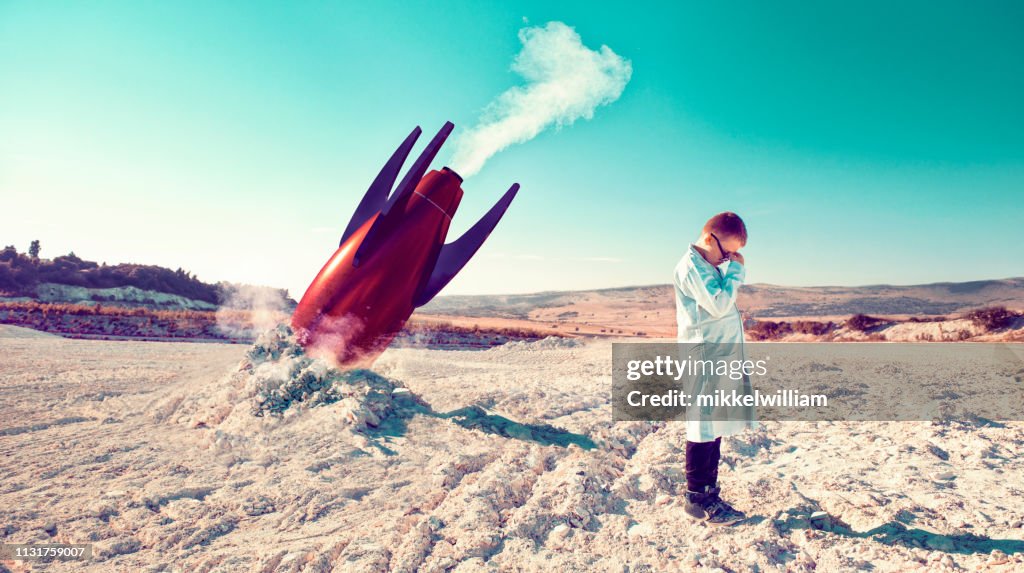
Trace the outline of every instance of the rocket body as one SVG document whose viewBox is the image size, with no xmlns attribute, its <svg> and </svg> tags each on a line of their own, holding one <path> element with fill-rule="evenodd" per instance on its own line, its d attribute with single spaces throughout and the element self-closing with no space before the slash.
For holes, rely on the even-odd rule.
<svg viewBox="0 0 1024 573">
<path fill-rule="evenodd" d="M 455 242 L 445 245 L 450 224 L 462 197 L 461 178 L 448 167 L 422 174 L 452 127 L 448 122 L 390 197 L 379 188 L 385 184 L 388 191 L 418 132 L 418 127 L 387 164 L 364 198 L 337 248 L 307 289 L 292 317 L 291 324 L 303 346 L 331 356 L 341 366 L 361 366 L 372 362 L 390 343 L 417 307 L 427 303 L 462 267 L 476 251 L 504 213 L 518 189 L 518 183 L 472 228 Z"/>
<path fill-rule="evenodd" d="M 304 345 L 328 345 L 336 350 L 336 356 L 340 362 L 358 361 L 362 357 L 382 351 L 404 325 L 415 309 L 415 296 L 432 270 L 440 249 L 446 238 L 451 219 L 463 195 L 457 175 L 446 169 L 428 173 L 416 188 L 393 232 L 370 257 L 355 264 L 356 254 L 379 215 L 370 218 L 337 249 L 310 285 L 294 313 L 292 324 Z"/>
</svg>

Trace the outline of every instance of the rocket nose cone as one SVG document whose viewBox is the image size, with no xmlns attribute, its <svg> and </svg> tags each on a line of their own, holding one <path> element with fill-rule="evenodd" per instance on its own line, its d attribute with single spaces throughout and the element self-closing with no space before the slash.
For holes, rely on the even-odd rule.
<svg viewBox="0 0 1024 573">
<path fill-rule="evenodd" d="M 416 194 L 446 214 L 449 218 L 453 216 L 461 199 L 463 193 L 460 185 L 461 179 L 453 170 L 443 167 L 440 171 L 431 171 L 421 180 L 416 189 Z"/>
<path fill-rule="evenodd" d="M 454 170 L 447 166 L 446 166 L 442 168 L 442 171 L 445 171 L 455 176 L 461 184 L 463 182 L 463 178 L 456 172 Z"/>
</svg>

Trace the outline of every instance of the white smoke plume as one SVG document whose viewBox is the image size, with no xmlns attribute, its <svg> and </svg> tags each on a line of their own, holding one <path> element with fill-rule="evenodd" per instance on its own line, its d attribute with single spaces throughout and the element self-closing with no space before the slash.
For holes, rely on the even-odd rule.
<svg viewBox="0 0 1024 573">
<path fill-rule="evenodd" d="M 631 62 L 616 54 L 603 44 L 598 51 L 588 49 L 574 29 L 561 22 L 550 22 L 544 26 L 523 28 L 518 34 L 523 46 L 513 61 L 512 70 L 524 78 L 527 84 L 507 90 L 485 108 L 479 123 L 458 138 L 451 164 L 453 169 L 465 178 L 477 173 L 491 156 L 511 145 L 528 141 L 553 124 L 559 127 L 570 125 L 579 118 L 591 119 L 597 106 L 612 103 L 619 98 L 632 74 Z"/>
</svg>

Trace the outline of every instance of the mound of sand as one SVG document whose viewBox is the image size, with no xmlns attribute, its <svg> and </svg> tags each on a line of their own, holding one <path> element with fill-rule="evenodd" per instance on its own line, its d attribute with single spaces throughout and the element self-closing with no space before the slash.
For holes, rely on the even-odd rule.
<svg viewBox="0 0 1024 573">
<path fill-rule="evenodd" d="M 256 436 L 309 417 L 302 415 L 308 411 L 337 403 L 337 407 L 311 417 L 323 423 L 328 417 L 332 425 L 344 429 L 359 430 L 377 426 L 394 411 L 396 397 L 415 400 L 401 384 L 365 369 L 342 371 L 324 359 L 309 356 L 298 343 L 294 334 L 288 326 L 281 324 L 259 336 L 235 369 L 214 382 L 170 397 L 156 413 L 157 418 L 172 418 L 173 422 L 193 428 L 216 428 L 221 443 L 234 437 Z"/>
</svg>

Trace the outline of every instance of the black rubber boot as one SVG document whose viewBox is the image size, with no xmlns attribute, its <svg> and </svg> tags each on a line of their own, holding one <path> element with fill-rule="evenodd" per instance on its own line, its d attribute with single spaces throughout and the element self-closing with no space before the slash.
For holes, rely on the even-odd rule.
<svg viewBox="0 0 1024 573">
<path fill-rule="evenodd" d="M 710 525 L 731 525 L 745 518 L 745 514 L 735 509 L 726 502 L 719 498 L 720 488 L 706 485 L 703 492 L 687 491 L 684 495 L 685 499 L 684 510 L 693 518 L 701 520 Z"/>
</svg>

